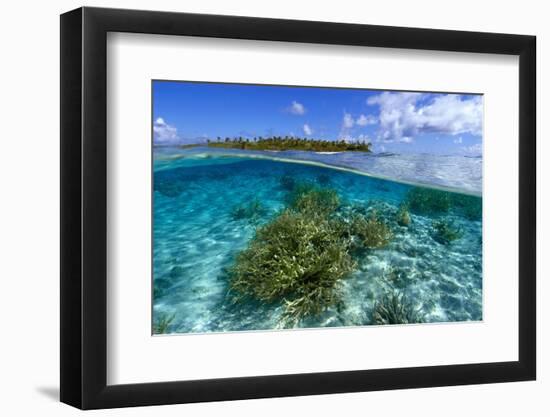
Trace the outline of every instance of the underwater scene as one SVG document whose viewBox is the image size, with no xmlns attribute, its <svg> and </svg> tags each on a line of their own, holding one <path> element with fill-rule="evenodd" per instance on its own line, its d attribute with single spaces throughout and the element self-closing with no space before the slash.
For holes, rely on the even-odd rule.
<svg viewBox="0 0 550 417">
<path fill-rule="evenodd" d="M 339 139 L 345 119 L 337 128 L 336 139 L 289 136 L 209 136 L 188 138 L 158 115 L 170 112 L 158 104 L 169 101 L 161 92 L 155 98 L 153 165 L 153 318 L 153 335 L 356 326 L 482 321 L 482 156 L 467 152 L 423 152 L 421 146 L 405 153 L 400 146 L 411 141 L 383 140 L 383 105 L 378 103 L 370 115 L 378 120 L 362 127 L 358 114 L 347 132 L 356 138 Z M 414 144 L 432 140 L 435 128 L 411 130 Z M 416 110 L 436 105 L 438 97 L 415 97 L 413 104 Z M 172 107 L 185 108 L 185 96 L 171 96 Z M 478 133 L 471 130 L 462 133 L 460 146 Z M 285 109 L 277 117 L 304 116 L 305 106 L 296 115 Z M 457 102 L 472 106 L 470 97 L 461 97 Z M 440 133 L 456 140 L 458 135 L 447 130 Z M 461 108 L 459 114 L 473 117 L 470 110 Z M 167 95 L 175 90 L 159 82 Z M 366 131 L 368 136 L 358 137 L 357 131 Z M 307 114 L 314 110 L 309 104 Z"/>
</svg>

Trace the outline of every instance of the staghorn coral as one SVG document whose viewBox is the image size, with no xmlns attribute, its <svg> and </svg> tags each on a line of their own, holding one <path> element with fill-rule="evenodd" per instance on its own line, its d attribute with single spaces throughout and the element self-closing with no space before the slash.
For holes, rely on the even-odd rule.
<svg viewBox="0 0 550 417">
<path fill-rule="evenodd" d="M 168 333 L 168 330 L 171 324 L 175 318 L 175 313 L 171 315 L 170 315 L 163 313 L 156 313 L 157 317 L 154 324 L 153 325 L 153 334 L 163 334 Z"/>
<path fill-rule="evenodd" d="M 458 209 L 459 213 L 469 220 L 481 220 L 482 216 L 482 200 L 480 197 L 469 195 L 456 193 L 452 195 L 451 201 L 454 207 Z"/>
<path fill-rule="evenodd" d="M 398 211 L 396 215 L 396 220 L 399 226 L 407 227 L 409 226 L 411 222 L 411 218 L 408 210 L 408 206 L 405 204 L 401 204 Z"/>
<path fill-rule="evenodd" d="M 441 220 L 433 222 L 432 227 L 432 235 L 433 239 L 439 243 L 446 245 L 450 244 L 453 241 L 460 238 L 463 234 L 461 230 L 457 228 L 450 222 L 444 220 Z"/>
<path fill-rule="evenodd" d="M 423 323 L 425 317 L 421 314 L 420 309 L 415 309 L 411 301 L 406 296 L 401 293 L 396 292 L 392 292 L 383 296 L 381 300 L 376 302 L 373 311 L 373 319 L 374 323 L 379 325 L 394 324 L 400 324 Z"/>
<path fill-rule="evenodd" d="M 349 253 L 350 240 L 342 232 L 342 223 L 339 219 L 331 218 L 339 206 L 339 197 L 334 190 L 322 189 L 310 184 L 297 184 L 289 199 L 289 207 L 282 212 L 271 222 L 257 229 L 255 237 L 246 249 L 238 255 L 235 263 L 229 271 L 230 277 L 230 290 L 237 300 L 248 297 L 265 303 L 282 302 L 284 307 L 282 322 L 285 326 L 294 325 L 305 316 L 320 313 L 329 307 L 334 305 L 340 300 L 339 287 L 340 280 L 355 269 L 355 263 Z"/>
<path fill-rule="evenodd" d="M 237 256 L 236 264 L 230 270 L 230 289 L 238 298 L 249 297 L 264 302 L 275 302 L 283 300 L 285 305 L 284 317 L 286 321 L 295 323 L 306 315 L 319 313 L 338 301 L 339 297 L 338 289 L 340 280 L 355 268 L 355 264 L 348 252 L 349 242 L 341 238 L 334 230 L 331 221 L 292 210 L 286 210 L 270 223 L 258 229 L 255 237 L 247 248 Z"/>
<path fill-rule="evenodd" d="M 451 206 L 451 202 L 450 193 L 443 191 L 429 188 L 419 187 L 414 187 L 408 192 L 406 203 L 410 209 L 412 211 L 419 214 L 427 214 L 444 213 L 448 212 Z"/>
<path fill-rule="evenodd" d="M 350 224 L 350 234 L 358 239 L 361 245 L 369 249 L 374 249 L 386 246 L 392 239 L 393 235 L 390 229 L 386 224 L 386 223 L 379 219 L 375 210 L 368 217 L 361 215 L 354 215 Z"/>
<path fill-rule="evenodd" d="M 298 186 L 293 194 L 290 198 L 290 208 L 296 211 L 313 216 L 327 216 L 335 212 L 340 207 L 340 200 L 336 191 L 332 189 L 314 187 L 308 184 Z"/>
<path fill-rule="evenodd" d="M 266 214 L 267 210 L 262 204 L 259 199 L 253 199 L 252 201 L 237 206 L 232 209 L 231 213 L 231 217 L 235 220 L 241 220 L 246 219 L 253 223 L 257 222 L 262 216 Z"/>
<path fill-rule="evenodd" d="M 281 188 L 288 191 L 292 191 L 296 185 L 296 181 L 292 175 L 288 174 L 284 174 L 279 180 Z"/>
</svg>

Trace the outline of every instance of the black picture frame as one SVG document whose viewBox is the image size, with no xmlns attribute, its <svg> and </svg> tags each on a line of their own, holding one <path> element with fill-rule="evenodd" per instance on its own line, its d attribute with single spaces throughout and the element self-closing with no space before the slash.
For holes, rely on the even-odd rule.
<svg viewBox="0 0 550 417">
<path fill-rule="evenodd" d="M 536 41 L 534 36 L 439 30 L 212 15 L 92 8 L 84 7 L 61 15 L 61 200 L 61 401 L 82 409 L 89 409 L 320 394 L 535 380 L 536 374 Z M 519 271 L 519 356 L 518 361 L 487 363 L 265 376 L 119 385 L 106 385 L 107 367 L 107 180 L 106 41 L 108 32 L 120 32 L 311 43 L 514 55 L 519 56 Z"/>
</svg>

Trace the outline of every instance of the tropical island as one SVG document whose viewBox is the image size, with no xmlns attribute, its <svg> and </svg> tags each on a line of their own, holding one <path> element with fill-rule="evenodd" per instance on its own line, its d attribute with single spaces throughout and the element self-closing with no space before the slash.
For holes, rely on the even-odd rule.
<svg viewBox="0 0 550 417">
<path fill-rule="evenodd" d="M 281 151 L 292 150 L 322 152 L 341 152 L 345 151 L 358 152 L 371 152 L 371 144 L 365 141 L 347 142 L 344 140 L 335 141 L 303 138 L 287 136 L 275 136 L 266 138 L 260 137 L 251 139 L 242 137 L 232 138 L 227 137 L 223 139 L 219 136 L 215 141 L 207 140 L 207 147 L 226 148 L 265 151 Z"/>
</svg>

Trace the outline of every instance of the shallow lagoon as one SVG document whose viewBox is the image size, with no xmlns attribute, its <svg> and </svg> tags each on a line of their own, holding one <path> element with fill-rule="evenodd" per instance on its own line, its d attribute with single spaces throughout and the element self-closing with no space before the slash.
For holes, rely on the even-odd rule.
<svg viewBox="0 0 550 417">
<path fill-rule="evenodd" d="M 392 230 L 393 238 L 386 247 L 366 251 L 356 258 L 357 266 L 341 283 L 341 302 L 323 312 L 300 321 L 295 327 L 353 326 L 374 324 L 373 316 L 374 304 L 390 291 L 406 296 L 427 323 L 482 320 L 482 219 L 467 214 L 460 205 L 462 194 L 450 193 L 451 208 L 442 212 L 422 212 L 410 210 L 410 226 L 400 226 L 395 219 L 400 205 L 409 198 L 414 181 L 409 166 L 415 158 L 417 183 L 463 190 L 471 194 L 481 191 L 481 160 L 464 159 L 452 161 L 453 173 L 445 177 L 445 170 L 436 168 L 450 163 L 450 159 L 431 161 L 426 157 L 388 156 L 390 162 L 371 162 L 374 156 L 359 153 L 332 155 L 279 153 L 275 155 L 199 149 L 156 149 L 154 163 L 154 259 L 153 272 L 154 294 L 154 322 L 169 316 L 172 320 L 163 330 L 169 333 L 210 332 L 272 329 L 281 328 L 282 303 L 265 304 L 253 300 L 235 303 L 229 295 L 228 269 L 234 264 L 237 255 L 247 248 L 257 228 L 272 221 L 288 204 L 289 178 L 296 183 L 305 182 L 336 190 L 342 202 L 339 211 L 377 212 Z M 460 231 L 460 238 L 443 244 L 433 229 L 436 221 L 445 221 Z M 388 178 L 394 172 L 398 182 L 312 164 L 312 162 L 354 169 Z M 260 202 L 262 209 L 252 218 L 236 215 L 238 209 Z M 310 163 L 286 162 L 298 158 Z M 439 172 L 436 180 L 431 179 L 432 172 Z"/>
</svg>

